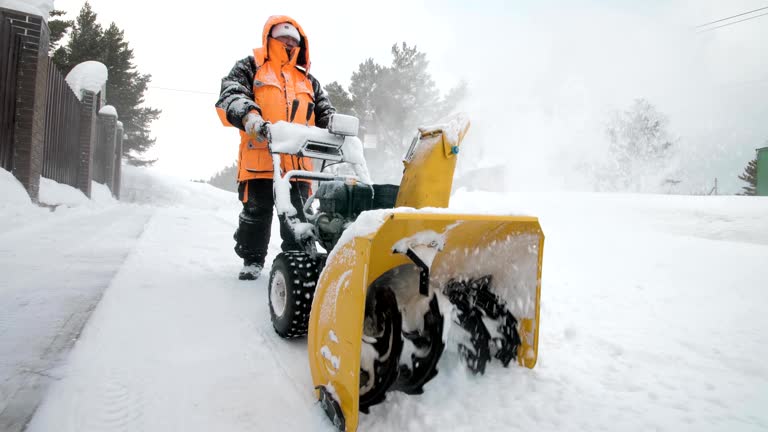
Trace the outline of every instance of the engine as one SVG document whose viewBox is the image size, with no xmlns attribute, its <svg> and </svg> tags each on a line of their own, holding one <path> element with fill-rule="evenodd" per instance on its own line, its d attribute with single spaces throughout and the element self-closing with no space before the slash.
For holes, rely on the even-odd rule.
<svg viewBox="0 0 768 432">
<path fill-rule="evenodd" d="M 319 202 L 319 212 L 315 220 L 316 231 L 319 243 L 328 251 L 332 250 L 348 225 L 355 221 L 359 214 L 366 210 L 390 208 L 394 207 L 399 187 L 395 185 L 370 185 L 362 183 L 349 184 L 342 181 L 322 181 L 319 186 L 313 198 Z"/>
</svg>

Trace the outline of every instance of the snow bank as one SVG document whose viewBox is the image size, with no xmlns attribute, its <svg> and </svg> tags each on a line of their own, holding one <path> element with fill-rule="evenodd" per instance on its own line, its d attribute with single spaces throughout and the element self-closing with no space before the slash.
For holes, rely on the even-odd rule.
<svg viewBox="0 0 768 432">
<path fill-rule="evenodd" d="M 0 169 L 0 228 L 0 234 L 26 227 L 34 226 L 39 223 L 45 224 L 65 213 L 77 212 L 83 214 L 93 213 L 115 205 L 118 203 L 112 196 L 108 188 L 104 185 L 97 183 L 92 183 L 92 198 L 88 199 L 81 191 L 71 186 L 45 178 L 40 179 L 38 198 L 40 205 L 33 203 L 23 186 L 10 172 Z"/>
<path fill-rule="evenodd" d="M 371 432 L 436 430 L 524 430 L 695 431 L 762 430 L 767 423 L 768 348 L 765 281 L 768 277 L 768 198 L 597 194 L 499 194 L 462 192 L 452 197 L 453 210 L 426 210 L 508 214 L 524 210 L 539 217 L 547 237 L 542 278 L 539 362 L 534 370 L 491 363 L 484 376 L 472 376 L 449 348 L 441 357 L 437 375 L 418 397 L 394 392 L 360 419 L 359 429 Z M 221 219 L 216 212 L 197 209 L 229 204 L 232 211 L 240 207 L 234 194 L 187 181 L 171 179 L 149 169 L 126 166 L 123 195 L 143 203 L 174 207 L 157 210 L 96 310 L 70 356 L 67 369 L 47 371 L 58 379 L 31 421 L 28 431 L 138 430 L 233 431 L 274 430 L 328 430 L 332 427 L 313 397 L 305 344 L 285 343 L 270 326 L 266 277 L 245 284 L 235 278 L 240 265 L 231 250 L 236 211 Z M 35 209 L 12 176 L 0 170 L 0 206 L 15 199 L 14 208 Z M 365 212 L 347 234 L 355 237 L 372 232 L 395 210 Z M 331 283 L 328 300 L 354 287 L 349 270 Z M 344 361 L 334 332 L 323 354 Z M 82 232 L 80 220 L 58 225 L 56 233 Z M 272 256 L 279 250 L 280 239 L 275 219 L 270 246 Z M 374 357 L 364 343 L 361 365 L 370 369 Z M 50 264 L 65 271 L 76 261 L 63 254 L 63 260 Z M 331 314 L 336 302 L 327 301 L 319 313 Z M 332 384 L 325 387 L 337 399 Z"/>
<path fill-rule="evenodd" d="M 113 196 L 111 191 L 106 185 L 95 182 L 92 182 L 91 191 L 91 201 L 95 203 L 102 204 L 114 204 L 118 202 Z"/>
<path fill-rule="evenodd" d="M 0 7 L 40 16 L 47 22 L 49 17 L 49 13 L 54 9 L 53 0 L 0 0 Z"/>
<path fill-rule="evenodd" d="M 39 202 L 54 206 L 62 206 L 72 207 L 82 205 L 88 205 L 90 201 L 81 190 L 46 178 L 41 178 L 39 196 Z"/>
<path fill-rule="evenodd" d="M 165 207 L 184 207 L 213 210 L 240 206 L 237 194 L 219 189 L 208 184 L 195 182 L 178 178 L 170 177 L 152 168 L 145 168 L 123 165 L 123 177 L 121 191 L 121 201 L 149 205 Z"/>
<path fill-rule="evenodd" d="M 13 230 L 22 225 L 28 221 L 33 220 L 44 215 L 47 211 L 33 204 L 22 184 L 9 172 L 0 168 L 0 234 Z"/>
<path fill-rule="evenodd" d="M 39 202 L 46 205 L 56 207 L 60 206 L 69 207 L 100 207 L 117 204 L 118 202 L 113 196 L 111 191 L 106 185 L 92 181 L 91 188 L 91 197 L 90 199 L 80 190 L 69 185 L 59 183 L 53 180 L 45 178 L 41 178 L 39 197 Z"/>
<path fill-rule="evenodd" d="M 105 87 L 108 77 L 108 71 L 106 66 L 102 63 L 95 61 L 86 61 L 75 66 L 67 75 L 65 79 L 68 84 L 77 97 L 82 101 L 82 90 L 90 91 L 98 94 Z"/>
<path fill-rule="evenodd" d="M 623 235 L 629 220 L 635 233 L 661 231 L 711 239 L 719 239 L 768 245 L 768 232 L 765 221 L 768 216 L 768 197 L 722 196 L 684 196 L 678 195 L 599 193 L 587 192 L 575 193 L 513 193 L 471 192 L 461 189 L 451 197 L 451 207 L 460 212 L 472 212 L 481 207 L 481 214 L 508 214 L 513 213 L 526 214 L 538 217 L 545 234 L 549 238 L 547 227 L 551 220 L 558 220 L 565 214 L 575 230 L 594 232 L 615 232 L 619 235 Z"/>
<path fill-rule="evenodd" d="M 116 200 L 107 186 L 96 182 L 92 182 L 90 199 L 74 187 L 45 178 L 41 178 L 39 193 L 39 203 L 55 208 L 92 207 L 100 207 L 125 203 L 133 203 L 163 207 L 184 207 L 200 209 L 227 209 L 238 208 L 240 204 L 236 194 L 216 188 L 208 184 L 189 181 L 166 176 L 150 168 L 140 168 L 124 164 L 122 168 L 123 177 L 122 181 L 121 200 Z M 22 219 L 25 214 L 50 211 L 34 204 L 20 182 L 8 171 L 0 169 L 0 217 L 4 222 L 10 220 L 11 213 Z"/>
<path fill-rule="evenodd" d="M 92 199 L 88 199 L 81 191 L 71 186 L 59 183 L 53 180 L 41 177 L 39 186 L 38 201 L 42 204 L 54 207 L 63 206 L 68 207 L 91 206 L 95 203 L 115 203 L 115 201 L 106 185 L 92 182 Z M 33 203 L 22 184 L 8 171 L 0 168 L 0 217 L 4 210 L 8 212 L 12 211 L 16 213 L 35 212 L 42 209 Z"/>
<path fill-rule="evenodd" d="M 31 205 L 31 200 L 23 186 L 10 172 L 0 168 L 0 195 L 2 198 L 0 201 L 0 208 L 13 206 L 16 205 Z"/>
</svg>

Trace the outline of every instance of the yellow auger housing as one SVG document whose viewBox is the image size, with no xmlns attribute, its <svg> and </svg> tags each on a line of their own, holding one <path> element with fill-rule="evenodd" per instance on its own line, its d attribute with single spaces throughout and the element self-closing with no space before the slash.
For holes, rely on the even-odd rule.
<svg viewBox="0 0 768 432">
<path fill-rule="evenodd" d="M 395 209 L 367 211 L 361 214 L 329 256 L 316 288 L 311 309 L 308 333 L 308 351 L 313 383 L 325 411 L 340 430 L 356 431 L 360 411 L 383 400 L 387 391 L 420 393 L 424 384 L 437 374 L 437 363 L 444 350 L 456 352 L 473 372 L 482 374 L 488 362 L 498 360 L 504 367 L 513 361 L 532 369 L 537 358 L 541 269 L 544 237 L 536 217 L 457 214 L 447 211 L 457 155 L 470 123 L 462 116 L 456 116 L 442 126 L 421 130 L 408 153 Z"/>
</svg>

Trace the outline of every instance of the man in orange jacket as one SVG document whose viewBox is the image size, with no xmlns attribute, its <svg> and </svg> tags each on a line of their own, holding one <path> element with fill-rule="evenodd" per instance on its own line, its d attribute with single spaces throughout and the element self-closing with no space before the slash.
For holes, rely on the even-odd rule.
<svg viewBox="0 0 768 432">
<path fill-rule="evenodd" d="M 263 267 L 269 243 L 274 203 L 272 178 L 273 166 L 267 140 L 269 124 L 279 121 L 291 121 L 325 128 L 335 110 L 318 81 L 309 73 L 310 63 L 308 40 L 301 27 L 296 21 L 286 16 L 271 16 L 263 28 L 262 47 L 254 49 L 253 55 L 240 60 L 222 80 L 220 97 L 216 105 L 222 123 L 240 128 L 240 142 L 238 164 L 239 197 L 244 206 L 239 217 L 239 226 L 234 235 L 236 243 L 235 251 L 245 262 L 239 274 L 240 280 L 252 280 L 258 277 Z M 302 203 L 309 195 L 310 183 L 304 179 L 292 182 L 291 200 L 303 222 Z M 283 172 L 295 169 L 312 170 L 311 160 L 283 154 L 281 158 Z M 280 217 L 280 229 L 283 250 L 296 250 L 300 247 L 285 219 Z M 293 118 L 289 118 L 293 105 L 298 107 Z"/>
</svg>

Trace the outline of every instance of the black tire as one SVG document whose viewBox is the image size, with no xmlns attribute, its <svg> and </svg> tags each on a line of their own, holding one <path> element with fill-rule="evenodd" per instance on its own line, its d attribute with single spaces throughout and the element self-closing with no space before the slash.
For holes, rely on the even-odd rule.
<svg viewBox="0 0 768 432">
<path fill-rule="evenodd" d="M 364 333 L 364 343 L 372 346 L 378 354 L 378 358 L 373 362 L 373 371 L 364 370 L 361 364 L 359 408 L 361 412 L 367 413 L 369 407 L 385 400 L 385 394 L 396 380 L 398 375 L 399 361 L 403 346 L 403 341 L 401 336 L 402 322 L 402 317 L 398 307 L 396 296 L 389 287 L 380 287 L 369 293 L 366 299 Z"/>
<path fill-rule="evenodd" d="M 429 308 L 423 317 L 423 328 L 421 332 L 403 333 L 404 337 L 410 340 L 419 351 L 412 353 L 410 359 L 402 359 L 397 381 L 393 388 L 408 394 L 421 394 L 423 390 L 423 385 L 437 375 L 437 365 L 444 350 L 445 345 L 442 338 L 444 318 L 440 311 L 436 295 L 429 301 Z"/>
<path fill-rule="evenodd" d="M 313 259 L 309 254 L 301 251 L 289 251 L 278 254 L 272 264 L 268 288 L 270 316 L 276 333 L 283 338 L 295 338 L 307 335 L 310 312 L 316 285 L 320 271 L 321 260 L 317 258 Z"/>
</svg>

